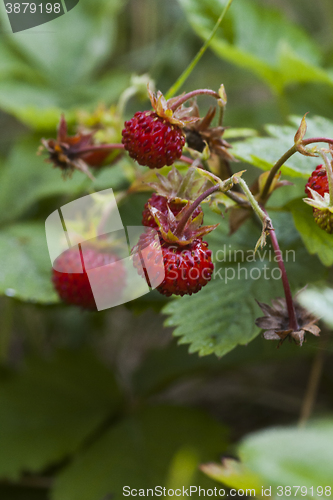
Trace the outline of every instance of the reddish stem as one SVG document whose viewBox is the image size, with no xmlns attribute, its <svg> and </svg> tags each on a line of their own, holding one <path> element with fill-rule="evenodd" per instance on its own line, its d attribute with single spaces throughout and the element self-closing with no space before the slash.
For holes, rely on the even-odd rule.
<svg viewBox="0 0 333 500">
<path fill-rule="evenodd" d="M 271 240 L 277 260 L 279 268 L 281 272 L 281 276 L 286 302 L 289 319 L 289 327 L 294 331 L 298 331 L 299 327 L 297 320 L 296 314 L 289 282 L 282 255 L 276 235 L 274 229 L 270 231 L 270 236 Z M 265 209 L 261 207 L 264 212 L 268 215 Z"/>
<path fill-rule="evenodd" d="M 179 97 L 172 105 L 170 108 L 173 112 L 186 101 L 198 95 L 210 95 L 216 98 L 216 99 L 220 99 L 220 95 L 214 91 L 209 89 L 199 89 L 190 92 L 184 95 Z"/>
<path fill-rule="evenodd" d="M 218 184 L 211 187 L 202 193 L 191 205 L 186 208 L 183 215 L 181 219 L 178 223 L 177 227 L 174 233 L 178 238 L 181 236 L 188 220 L 197 207 L 200 205 L 203 200 L 215 192 L 219 190 L 220 190 L 220 186 Z"/>
<path fill-rule="evenodd" d="M 117 144 L 109 144 L 93 145 L 86 148 L 83 148 L 78 151 L 80 154 L 91 153 L 89 152 L 100 151 L 105 151 L 119 149 L 124 149 L 124 145 L 120 143 L 115 143 Z"/>
<path fill-rule="evenodd" d="M 180 158 L 181 161 L 190 165 L 192 165 L 193 161 L 192 159 L 186 156 L 182 155 Z"/>
<path fill-rule="evenodd" d="M 314 137 L 316 138 L 311 138 L 303 140 L 302 141 L 302 145 L 308 145 L 313 143 L 322 142 L 330 144 L 333 144 L 333 139 L 331 139 L 323 137 Z"/>
</svg>

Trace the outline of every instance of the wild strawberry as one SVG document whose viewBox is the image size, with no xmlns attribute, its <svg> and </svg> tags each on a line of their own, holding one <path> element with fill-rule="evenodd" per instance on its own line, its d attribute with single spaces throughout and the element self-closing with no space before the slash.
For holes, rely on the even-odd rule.
<svg viewBox="0 0 333 500">
<path fill-rule="evenodd" d="M 107 272 L 106 266 L 120 260 L 117 256 L 109 251 L 102 251 L 96 248 L 85 248 L 83 252 L 84 259 L 76 246 L 62 253 L 56 260 L 52 272 L 52 278 L 53 284 L 60 298 L 68 304 L 80 306 L 84 309 L 93 310 L 97 310 L 96 304 L 87 273 L 85 269 L 94 269 L 96 274 L 94 280 L 98 287 L 98 293 L 105 291 L 112 300 L 113 293 L 116 298 L 121 293 L 125 280 L 125 269 L 120 265 L 114 266 L 111 272 Z M 82 272 L 82 264 L 84 273 Z"/>
<path fill-rule="evenodd" d="M 187 245 L 183 246 L 167 242 L 160 236 L 160 243 L 163 259 L 165 276 L 161 284 L 156 289 L 162 294 L 168 297 L 173 294 L 182 296 L 186 294 L 190 295 L 197 292 L 210 281 L 214 268 L 211 258 L 211 250 L 208 249 L 208 244 L 200 239 L 195 239 Z M 159 271 L 160 262 L 157 258 L 152 244 L 152 251 L 148 252 L 143 268 L 146 279 L 150 287 L 150 278 L 155 277 Z M 150 243 L 145 234 L 138 243 L 138 247 L 141 251 Z"/>
<path fill-rule="evenodd" d="M 183 108 L 182 104 L 187 98 L 187 96 L 172 98 L 168 102 L 160 91 L 156 96 L 148 89 L 153 111 L 149 111 L 137 112 L 131 120 L 125 122 L 125 127 L 122 132 L 122 142 L 130 157 L 137 161 L 140 165 L 144 165 L 152 169 L 157 168 L 161 168 L 166 165 L 172 165 L 175 161 L 181 157 L 183 148 L 185 144 L 185 136 L 182 130 L 185 125 L 196 121 L 200 118 L 190 116 L 192 108 Z M 219 95 L 209 90 L 215 97 L 219 98 Z"/>
<path fill-rule="evenodd" d="M 183 148 L 185 144 L 185 137 L 179 127 L 158 116 L 155 112 L 137 112 L 131 120 L 125 122 L 125 127 L 122 132 L 122 142 L 129 155 L 141 165 L 147 166 L 152 169 L 157 168 L 161 168 L 166 165 L 172 165 L 175 161 L 181 157 Z"/>
<path fill-rule="evenodd" d="M 168 206 L 172 212 L 176 217 L 188 202 L 180 199 L 167 201 L 169 200 L 164 196 L 153 193 L 150 199 L 146 203 L 142 215 L 142 225 L 153 228 L 159 228 L 155 220 L 150 211 L 149 206 L 156 208 L 160 212 L 167 216 Z M 203 211 L 199 205 L 195 210 L 193 214 L 194 217 L 197 217 Z"/>
<path fill-rule="evenodd" d="M 159 246 L 156 241 L 156 231 L 148 228 L 141 236 L 138 243 L 133 249 L 133 262 L 138 271 L 142 276 L 142 268 L 149 287 L 151 282 L 156 282 L 161 268 L 161 260 L 163 256 L 164 274 L 164 280 L 155 288 L 162 294 L 168 296 L 173 294 L 180 295 L 196 293 L 210 281 L 214 266 L 211 259 L 211 252 L 208 248 L 208 244 L 202 241 L 202 236 L 215 229 L 217 225 L 201 227 L 203 216 L 202 210 L 197 217 L 193 217 L 196 207 L 192 207 L 189 201 L 176 217 L 171 211 L 165 214 L 151 205 L 150 210 L 158 227 Z M 140 258 L 144 252 L 145 258 Z"/>
<path fill-rule="evenodd" d="M 309 189 L 310 188 L 318 193 L 324 198 L 324 194 L 329 192 L 329 187 L 326 169 L 323 165 L 318 165 L 311 175 L 305 187 L 305 192 L 310 199 L 312 197 Z"/>
</svg>

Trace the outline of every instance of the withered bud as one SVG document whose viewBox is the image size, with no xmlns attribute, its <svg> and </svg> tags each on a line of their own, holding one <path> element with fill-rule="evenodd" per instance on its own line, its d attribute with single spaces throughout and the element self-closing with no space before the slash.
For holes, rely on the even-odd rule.
<svg viewBox="0 0 333 500">
<path fill-rule="evenodd" d="M 293 300 L 298 326 L 298 330 L 294 331 L 289 324 L 289 317 L 285 298 L 279 298 L 272 300 L 272 306 L 257 301 L 258 304 L 265 316 L 256 319 L 256 325 L 264 330 L 263 333 L 263 337 L 268 340 L 279 340 L 278 348 L 287 338 L 294 341 L 298 345 L 302 346 L 306 333 L 311 333 L 312 335 L 319 336 L 320 328 L 315 324 L 319 320 L 298 303 L 295 299 Z"/>
<path fill-rule="evenodd" d="M 42 146 L 39 150 L 39 154 L 45 150 L 49 153 L 46 161 L 61 169 L 64 176 L 70 176 L 75 169 L 80 170 L 93 180 L 94 178 L 89 170 L 88 165 L 97 166 L 96 163 L 103 161 L 109 153 L 109 151 L 89 151 L 89 148 L 94 147 L 93 133 L 87 134 L 79 133 L 72 136 L 68 136 L 68 131 L 67 122 L 62 114 L 60 121 L 56 139 L 41 139 Z"/>
</svg>

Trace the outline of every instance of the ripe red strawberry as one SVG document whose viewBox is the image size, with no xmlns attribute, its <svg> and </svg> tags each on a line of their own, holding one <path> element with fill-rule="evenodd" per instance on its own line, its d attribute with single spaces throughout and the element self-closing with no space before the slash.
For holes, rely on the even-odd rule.
<svg viewBox="0 0 333 500">
<path fill-rule="evenodd" d="M 172 213 L 176 216 L 183 209 L 186 204 L 186 200 L 172 200 L 168 202 L 168 198 L 164 196 L 154 193 L 151 197 L 147 202 L 144 207 L 142 215 L 142 225 L 153 228 L 158 228 L 157 224 L 149 209 L 148 205 L 155 208 L 165 215 L 167 215 L 168 211 L 168 205 Z M 197 217 L 203 211 L 199 205 L 194 212 L 192 216 Z"/>
<path fill-rule="evenodd" d="M 175 161 L 181 157 L 183 148 L 185 144 L 185 137 L 180 127 L 171 123 L 165 118 L 158 116 L 156 112 L 150 111 L 137 112 L 131 120 L 125 122 L 125 127 L 122 132 L 122 142 L 129 155 L 141 165 L 147 166 L 152 169 L 157 168 L 161 168 L 166 165 L 172 165 Z"/>
<path fill-rule="evenodd" d="M 329 192 L 329 187 L 326 169 L 323 165 L 318 165 L 311 175 L 305 187 L 305 192 L 309 198 L 313 198 L 309 189 L 311 188 L 322 196 L 324 196 L 324 194 Z"/>
<path fill-rule="evenodd" d="M 89 310 L 97 310 L 96 304 L 87 273 L 85 269 L 94 269 L 98 268 L 96 280 L 97 280 L 99 293 L 106 292 L 111 299 L 114 290 L 114 296 L 117 297 L 123 288 L 125 280 L 125 271 L 120 264 L 112 268 L 112 272 L 108 272 L 104 266 L 120 260 L 116 255 L 108 251 L 102 251 L 93 247 L 84 249 L 83 253 L 84 257 L 84 262 L 77 248 L 76 246 L 62 253 L 56 260 L 52 272 L 52 278 L 53 284 L 60 298 L 68 304 L 76 305 Z M 82 268 L 81 260 L 84 265 L 84 273 L 80 272 Z"/>
<path fill-rule="evenodd" d="M 185 135 L 182 130 L 187 124 L 196 122 L 199 118 L 191 116 L 193 108 L 184 108 L 182 103 L 198 94 L 207 92 L 219 99 L 219 94 L 205 90 L 196 91 L 179 97 L 175 97 L 167 101 L 160 91 L 155 95 L 148 89 L 153 111 L 149 111 L 137 112 L 131 120 L 125 122 L 125 127 L 122 132 L 122 143 L 130 156 L 140 164 L 153 168 L 161 168 L 166 165 L 172 165 L 175 161 L 181 157 L 183 148 L 185 144 Z"/>
<path fill-rule="evenodd" d="M 185 246 L 165 241 L 161 235 L 159 235 L 163 259 L 165 276 L 162 282 L 156 288 L 160 293 L 168 297 L 173 294 L 182 296 L 186 294 L 191 295 L 197 292 L 210 281 L 214 268 L 211 258 L 212 251 L 208 249 L 208 244 L 199 238 L 195 239 Z M 143 265 L 144 274 L 148 284 L 150 286 L 150 281 L 156 280 L 160 272 L 160 262 L 161 256 L 158 248 L 158 256 L 155 241 L 149 233 L 141 235 L 136 250 L 144 250 L 147 246 L 151 247 L 151 251 L 145 252 L 146 258 Z M 138 261 L 139 255 L 137 252 L 134 257 L 134 266 L 138 269 Z M 142 269 L 138 271 L 142 276 Z"/>
</svg>

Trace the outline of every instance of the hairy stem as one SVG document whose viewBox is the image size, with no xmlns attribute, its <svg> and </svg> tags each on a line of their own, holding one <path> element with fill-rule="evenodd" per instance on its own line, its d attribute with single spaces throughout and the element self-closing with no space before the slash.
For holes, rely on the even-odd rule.
<svg viewBox="0 0 333 500">
<path fill-rule="evenodd" d="M 185 94 L 175 101 L 170 108 L 173 112 L 185 102 L 190 99 L 198 95 L 209 95 L 217 99 L 220 99 L 220 95 L 216 92 L 212 90 L 208 89 L 199 89 L 195 90 Z"/>
<path fill-rule="evenodd" d="M 221 186 L 219 184 L 213 186 L 209 188 L 203 193 L 190 205 L 186 208 L 182 217 L 178 224 L 174 234 L 179 238 L 182 234 L 188 220 L 197 207 L 200 205 L 203 200 L 215 192 L 221 190 Z"/>
<path fill-rule="evenodd" d="M 264 224 L 271 220 L 270 219 L 266 211 L 262 209 L 250 190 L 245 181 L 241 178 L 239 178 L 239 184 L 241 187 L 246 196 L 254 211 L 259 218 L 262 222 Z"/>
<path fill-rule="evenodd" d="M 170 88 L 165 97 L 168 99 L 172 97 L 177 93 L 178 89 L 182 86 L 197 64 L 209 46 L 219 27 L 222 21 L 229 9 L 233 0 L 228 0 L 228 1 L 216 23 L 214 27 L 209 36 L 194 58 L 177 80 L 174 85 Z"/>
</svg>

